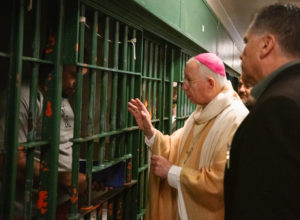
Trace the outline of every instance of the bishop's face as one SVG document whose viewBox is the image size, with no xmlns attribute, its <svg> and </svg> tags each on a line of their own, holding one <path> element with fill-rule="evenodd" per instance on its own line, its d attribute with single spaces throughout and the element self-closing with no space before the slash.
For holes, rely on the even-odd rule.
<svg viewBox="0 0 300 220">
<path fill-rule="evenodd" d="M 199 71 L 199 64 L 196 60 L 192 60 L 187 63 L 184 73 L 184 82 L 182 88 L 190 101 L 195 104 L 204 105 L 208 104 L 209 103 L 207 95 L 207 88 L 208 84 L 207 80 L 203 77 L 200 76 Z"/>
</svg>

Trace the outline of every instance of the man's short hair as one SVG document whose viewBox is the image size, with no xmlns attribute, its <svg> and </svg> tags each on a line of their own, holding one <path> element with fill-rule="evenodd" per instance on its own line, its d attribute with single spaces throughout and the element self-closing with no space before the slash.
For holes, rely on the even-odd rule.
<svg viewBox="0 0 300 220">
<path fill-rule="evenodd" d="M 300 8 L 292 4 L 281 4 L 277 3 L 263 8 L 255 14 L 249 30 L 258 33 L 264 33 L 269 32 L 274 34 L 282 51 L 288 55 L 299 56 L 300 54 L 300 44 L 296 42 L 298 42 L 300 38 Z"/>
</svg>

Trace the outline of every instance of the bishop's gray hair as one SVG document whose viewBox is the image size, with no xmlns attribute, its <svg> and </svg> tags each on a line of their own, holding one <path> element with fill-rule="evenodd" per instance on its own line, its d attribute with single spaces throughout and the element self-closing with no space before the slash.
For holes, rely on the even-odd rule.
<svg viewBox="0 0 300 220">
<path fill-rule="evenodd" d="M 226 85 L 227 80 L 226 76 L 221 76 L 221 75 L 216 73 L 205 65 L 203 64 L 199 61 L 193 57 L 189 59 L 187 63 L 188 63 L 192 60 L 195 60 L 199 65 L 199 72 L 198 70 L 199 75 L 203 78 L 211 77 L 222 87 Z"/>
</svg>

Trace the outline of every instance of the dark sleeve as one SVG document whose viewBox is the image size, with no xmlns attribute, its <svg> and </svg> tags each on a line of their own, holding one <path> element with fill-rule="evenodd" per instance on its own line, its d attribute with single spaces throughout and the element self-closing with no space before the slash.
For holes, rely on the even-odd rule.
<svg viewBox="0 0 300 220">
<path fill-rule="evenodd" d="M 300 109 L 298 104 L 294 101 L 285 97 L 277 97 L 268 100 L 253 112 L 249 117 L 243 126 L 243 129 L 237 133 L 233 146 L 231 158 L 232 162 L 232 170 L 226 171 L 226 176 L 228 173 L 232 181 L 231 192 L 226 205 L 230 204 L 228 211 L 234 213 L 229 219 L 300 219 L 300 211 L 299 207 L 300 195 Z"/>
</svg>

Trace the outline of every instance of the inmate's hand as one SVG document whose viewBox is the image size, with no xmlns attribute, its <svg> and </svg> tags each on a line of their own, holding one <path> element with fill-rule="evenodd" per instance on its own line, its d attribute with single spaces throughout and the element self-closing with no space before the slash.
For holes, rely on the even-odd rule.
<svg viewBox="0 0 300 220">
<path fill-rule="evenodd" d="M 58 181 L 60 185 L 69 188 L 71 188 L 72 180 L 72 173 L 70 171 L 66 171 L 64 172 L 58 172 Z M 81 195 L 85 194 L 86 188 L 87 188 L 86 175 L 82 173 L 78 173 L 78 191 Z"/>
<path fill-rule="evenodd" d="M 166 179 L 168 175 L 169 169 L 170 169 L 172 165 L 168 160 L 163 157 L 156 155 L 152 155 L 151 158 L 151 170 L 153 174 L 163 179 Z"/>
<path fill-rule="evenodd" d="M 129 101 L 128 104 L 128 108 L 129 112 L 133 115 L 140 129 L 144 132 L 147 137 L 147 138 L 151 138 L 153 136 L 154 132 L 154 128 L 151 122 L 150 114 L 144 105 L 140 100 L 136 98 L 137 99 L 131 99 L 130 103 Z"/>
</svg>

